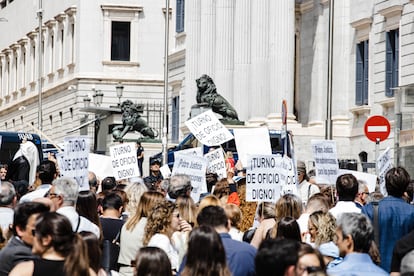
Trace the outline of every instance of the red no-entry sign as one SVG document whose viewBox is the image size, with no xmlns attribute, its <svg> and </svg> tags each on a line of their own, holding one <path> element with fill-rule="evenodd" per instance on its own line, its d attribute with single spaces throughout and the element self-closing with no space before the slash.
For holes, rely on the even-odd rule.
<svg viewBox="0 0 414 276">
<path fill-rule="evenodd" d="M 378 115 L 374 115 L 374 116 L 369 117 L 365 123 L 364 128 L 364 132 L 367 138 L 373 142 L 377 142 L 377 140 L 382 141 L 386 140 L 388 137 L 390 133 L 391 127 L 389 122 L 387 118 Z"/>
</svg>

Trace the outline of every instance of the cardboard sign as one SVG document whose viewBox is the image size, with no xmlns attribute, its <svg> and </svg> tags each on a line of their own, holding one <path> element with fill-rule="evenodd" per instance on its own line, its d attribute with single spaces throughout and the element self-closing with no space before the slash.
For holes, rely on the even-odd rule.
<svg viewBox="0 0 414 276">
<path fill-rule="evenodd" d="M 337 157 L 336 142 L 333 140 L 311 140 L 313 156 L 315 161 L 316 174 L 318 178 L 326 184 L 332 184 L 336 183 L 336 181 L 338 174 L 339 167 Z"/>
<path fill-rule="evenodd" d="M 287 169 L 285 166 L 282 155 L 248 155 L 248 160 L 246 174 L 246 201 L 261 202 L 276 202 L 280 196 L 282 183 L 285 184 L 287 180 Z"/>
<path fill-rule="evenodd" d="M 233 139 L 233 136 L 228 130 L 218 119 L 211 109 L 185 122 L 186 125 L 196 138 L 203 144 L 209 146 L 218 146 L 225 142 Z"/>
<path fill-rule="evenodd" d="M 135 145 L 134 143 L 124 143 L 110 147 L 110 152 L 112 161 L 111 162 L 114 176 L 116 180 L 126 179 L 140 176 L 139 172 L 137 159 Z"/>
<path fill-rule="evenodd" d="M 242 163 L 243 167 L 247 167 L 248 162 L 247 157 L 249 155 L 271 155 L 272 153 L 270 142 L 269 132 L 267 128 L 245 128 L 241 129 L 234 129 L 234 133 L 237 150 L 239 159 Z"/>
<path fill-rule="evenodd" d="M 214 150 L 207 153 L 203 156 L 209 161 L 207 169 L 208 174 L 209 173 L 215 173 L 219 176 L 219 180 L 221 178 L 225 178 L 227 177 L 226 166 L 223 151 L 220 147 L 219 149 Z"/>
<path fill-rule="evenodd" d="M 64 152 L 56 155 L 56 159 L 57 159 L 60 170 L 60 175 L 66 177 L 71 177 L 76 180 L 80 187 L 79 191 L 89 190 L 88 174 L 89 164 L 89 151 L 90 147 L 89 138 L 86 136 L 81 136 L 77 137 L 66 137 L 64 140 L 65 148 Z"/>
<path fill-rule="evenodd" d="M 206 179 L 206 170 L 208 162 L 204 157 L 189 155 L 175 154 L 175 160 L 172 172 L 172 175 L 180 174 L 184 174 L 189 176 L 191 180 L 191 184 L 193 188 L 191 192 L 191 196 L 195 202 L 199 202 L 200 194 L 207 192 Z"/>
<path fill-rule="evenodd" d="M 393 166 L 391 159 L 390 149 L 388 146 L 385 151 L 381 154 L 380 155 L 377 160 L 377 170 L 379 179 L 380 191 L 384 196 L 388 195 L 385 185 L 385 176 L 389 169 L 390 170 Z"/>
</svg>

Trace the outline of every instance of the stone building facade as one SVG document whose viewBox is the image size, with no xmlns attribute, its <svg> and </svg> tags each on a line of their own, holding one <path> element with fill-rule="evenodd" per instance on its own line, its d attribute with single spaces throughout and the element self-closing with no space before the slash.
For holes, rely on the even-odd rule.
<svg viewBox="0 0 414 276">
<path fill-rule="evenodd" d="M 288 127 L 294 135 L 297 157 L 312 164 L 311 139 L 324 139 L 327 108 L 328 74 L 328 43 L 330 2 L 334 3 L 332 89 L 332 110 L 333 138 L 337 144 L 338 158 L 359 160 L 360 153 L 367 153 L 367 161 L 373 161 L 375 145 L 364 136 L 363 124 L 370 115 L 383 115 L 391 121 L 392 129 L 390 137 L 380 144 L 380 151 L 388 147 L 396 150 L 395 130 L 396 96 L 399 88 L 414 84 L 414 0 L 295 0 L 285 1 L 263 0 L 207 0 L 197 1 L 171 0 L 168 109 L 169 121 L 169 139 L 173 142 L 179 141 L 187 131 L 184 124 L 195 101 L 196 90 L 195 79 L 202 74 L 209 74 L 214 80 L 218 90 L 236 109 L 247 126 L 267 126 L 274 129 L 281 128 L 281 102 L 286 99 L 288 107 Z M 59 1 L 43 0 L 44 8 L 42 34 L 44 52 L 43 83 L 43 131 L 60 142 L 66 134 L 66 130 L 78 126 L 84 114 L 78 111 L 83 107 L 83 97 L 92 95 L 92 89 L 104 91 L 103 107 L 118 104 L 114 86 L 120 82 L 125 86 L 123 99 L 163 102 L 163 65 L 165 1 L 159 0 L 85 1 L 75 0 Z M 3 0 L 0 17 L 8 20 L 0 22 L 0 29 L 9 29 L 13 32 L 0 32 L 0 129 L 21 130 L 25 123 L 37 125 L 37 44 L 39 31 L 37 27 L 36 4 L 28 5 L 21 0 Z M 113 30 L 129 34 L 129 56 L 114 57 Z"/>
</svg>

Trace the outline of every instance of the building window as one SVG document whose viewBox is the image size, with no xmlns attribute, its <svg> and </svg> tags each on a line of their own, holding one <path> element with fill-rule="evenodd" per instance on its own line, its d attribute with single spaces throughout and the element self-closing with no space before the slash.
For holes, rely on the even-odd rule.
<svg viewBox="0 0 414 276">
<path fill-rule="evenodd" d="M 369 41 L 365 40 L 357 44 L 356 51 L 356 87 L 355 104 L 360 106 L 361 105 L 368 105 L 368 82 L 369 60 Z"/>
<path fill-rule="evenodd" d="M 394 93 L 393 88 L 398 87 L 398 83 L 399 51 L 399 30 L 395 29 L 390 31 L 386 33 L 386 70 L 385 89 L 385 93 L 387 97 L 393 97 Z"/>
<path fill-rule="evenodd" d="M 179 96 L 172 98 L 172 117 L 171 140 L 175 142 L 178 141 L 179 137 L 179 101 L 180 97 Z"/>
<path fill-rule="evenodd" d="M 128 61 L 130 60 L 130 34 L 131 26 L 130 22 L 124 22 L 112 21 L 112 25 L 111 50 L 111 60 Z"/>
<path fill-rule="evenodd" d="M 177 0 L 176 3 L 176 32 L 179 33 L 184 32 L 184 24 L 185 6 L 185 0 Z"/>
</svg>

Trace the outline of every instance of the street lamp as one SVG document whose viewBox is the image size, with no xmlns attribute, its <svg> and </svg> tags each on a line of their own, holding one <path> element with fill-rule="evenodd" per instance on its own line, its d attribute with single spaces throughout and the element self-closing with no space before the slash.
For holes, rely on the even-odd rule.
<svg viewBox="0 0 414 276">
<path fill-rule="evenodd" d="M 84 104 L 84 108 L 88 108 L 90 107 L 91 99 L 90 100 L 89 96 L 85 96 L 83 99 Z"/>
<path fill-rule="evenodd" d="M 119 99 L 119 104 L 117 105 L 121 106 L 121 98 L 123 94 L 124 86 L 120 84 L 122 83 L 117 83 L 119 84 L 116 87 L 116 94 Z"/>
<path fill-rule="evenodd" d="M 95 90 L 95 94 L 93 96 L 93 100 L 95 105 L 99 107 L 102 103 L 103 102 L 103 98 L 104 94 L 100 91 L 102 90 Z"/>
</svg>

